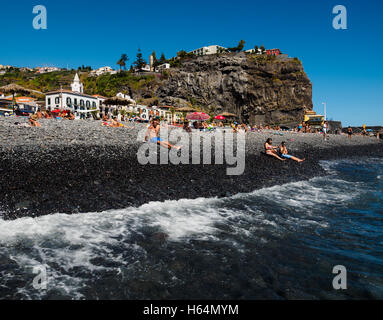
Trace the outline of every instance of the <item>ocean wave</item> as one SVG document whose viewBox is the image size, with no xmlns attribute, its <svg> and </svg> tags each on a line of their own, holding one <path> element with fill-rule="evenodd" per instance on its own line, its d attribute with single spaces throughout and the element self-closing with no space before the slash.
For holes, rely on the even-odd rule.
<svg viewBox="0 0 383 320">
<path fill-rule="evenodd" d="M 361 182 L 348 181 L 334 175 L 257 190 L 251 193 L 237 195 L 227 198 L 204 198 L 174 201 L 152 202 L 136 208 L 129 208 L 98 213 L 82 213 L 74 215 L 58 214 L 33 218 L 23 218 L 10 221 L 0 220 L 0 257 L 8 257 L 24 270 L 43 264 L 49 266 L 51 285 L 63 295 L 78 299 L 84 298 L 83 288 L 86 281 L 90 281 L 95 273 L 109 271 L 120 273 L 123 268 L 134 268 L 151 255 L 145 244 L 148 241 L 166 242 L 178 244 L 189 244 L 195 241 L 224 243 L 240 253 L 246 252 L 246 243 L 251 242 L 266 246 L 270 239 L 279 238 L 283 241 L 286 236 L 297 234 L 312 234 L 331 227 L 331 212 L 343 208 L 346 203 L 350 203 L 369 191 L 369 187 Z M 27 286 L 18 290 L 18 294 L 27 299 L 38 298 L 44 296 Z M 13 278 L 12 270 L 1 271 L 5 284 Z M 337 168 L 338 163 L 327 163 L 329 168 Z M 31 271 L 25 273 L 30 277 Z"/>
</svg>

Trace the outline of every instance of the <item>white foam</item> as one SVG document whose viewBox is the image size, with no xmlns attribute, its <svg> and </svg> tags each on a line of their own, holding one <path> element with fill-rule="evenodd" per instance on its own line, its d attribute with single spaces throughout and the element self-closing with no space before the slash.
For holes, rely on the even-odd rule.
<svg viewBox="0 0 383 320">
<path fill-rule="evenodd" d="M 313 211 L 313 207 L 339 204 L 356 196 L 355 185 L 340 181 L 333 177 L 324 177 L 258 190 L 249 194 L 241 194 L 225 199 L 218 198 L 156 202 L 152 202 L 137 208 L 129 208 L 98 213 L 84 213 L 73 215 L 57 214 L 34 218 L 23 218 L 11 221 L 0 220 L 0 253 L 10 256 L 21 266 L 30 267 L 43 263 L 47 264 L 58 263 L 66 272 L 78 266 L 90 272 L 107 268 L 91 263 L 94 258 L 103 257 L 121 266 L 128 264 L 122 255 L 112 252 L 111 248 L 123 245 L 125 249 L 137 254 L 137 261 L 148 253 L 135 243 L 129 243 L 129 237 L 134 233 L 141 234 L 146 227 L 166 233 L 169 241 L 179 242 L 195 239 L 230 242 L 239 252 L 244 250 L 243 244 L 237 238 L 257 237 L 260 232 L 258 243 L 265 244 L 269 241 L 261 231 L 266 230 L 276 236 L 282 236 L 287 231 L 307 227 L 317 227 L 326 228 L 327 224 L 318 213 Z M 83 285 L 82 279 L 70 277 L 57 270 L 52 270 L 51 274 L 55 287 L 77 298 L 82 298 L 78 291 Z M 266 202 L 288 211 L 286 215 L 271 212 L 264 212 L 258 204 Z M 225 238 L 220 237 L 222 223 L 224 226 Z M 236 201 L 243 207 L 236 209 Z M 29 294 L 25 288 L 23 292 L 27 298 Z M 20 252 L 17 248 L 21 246 L 25 249 Z M 324 190 L 323 183 L 327 186 Z"/>
</svg>

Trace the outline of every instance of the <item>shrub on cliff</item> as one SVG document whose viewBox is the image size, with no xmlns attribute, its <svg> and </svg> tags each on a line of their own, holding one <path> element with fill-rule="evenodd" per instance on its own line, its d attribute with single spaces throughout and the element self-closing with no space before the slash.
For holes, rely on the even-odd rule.
<svg viewBox="0 0 383 320">
<path fill-rule="evenodd" d="M 89 77 L 84 80 L 84 87 L 86 92 L 90 94 L 100 94 L 106 96 L 115 96 L 119 92 L 130 88 L 134 90 L 139 90 L 146 86 L 150 83 L 155 80 L 155 76 L 151 75 L 145 76 L 138 76 L 133 74 L 129 72 L 124 72 L 116 74 L 105 74 L 98 77 Z"/>
<path fill-rule="evenodd" d="M 246 42 L 244 40 L 240 40 L 237 46 L 237 47 L 228 48 L 228 51 L 231 52 L 241 52 L 243 49 Z"/>
</svg>

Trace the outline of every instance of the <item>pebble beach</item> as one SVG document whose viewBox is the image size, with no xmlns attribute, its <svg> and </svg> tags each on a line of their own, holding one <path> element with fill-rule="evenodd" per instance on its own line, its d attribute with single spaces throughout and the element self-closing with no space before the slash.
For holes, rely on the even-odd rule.
<svg viewBox="0 0 383 320">
<path fill-rule="evenodd" d="M 383 144 L 373 137 L 354 136 L 352 140 L 347 139 L 347 135 L 329 135 L 329 140 L 325 142 L 320 134 L 308 134 L 276 131 L 250 132 L 246 133 L 246 165 L 244 174 L 237 176 L 226 176 L 226 165 L 171 165 L 140 165 L 137 160 L 137 151 L 144 142 L 137 140 L 138 132 L 148 125 L 142 124 L 126 123 L 126 127 L 118 128 L 102 127 L 100 121 L 86 120 L 75 121 L 48 119 L 40 120 L 42 128 L 28 128 L 14 123 L 27 123 L 27 119 L 19 118 L 0 118 L 0 176 L 1 216 L 5 219 L 13 219 L 26 216 L 37 216 L 56 213 L 65 213 L 98 212 L 141 205 L 153 201 L 159 201 L 219 197 L 225 197 L 285 183 L 310 179 L 327 173 L 319 164 L 319 160 L 346 159 L 353 157 L 374 157 L 383 155 Z M 280 162 L 262 154 L 264 141 L 269 137 L 273 139 L 273 144 L 277 146 L 283 141 L 287 142 L 289 153 L 307 159 L 302 164 L 291 161 Z M 203 131 L 201 136 L 211 134 Z"/>
</svg>

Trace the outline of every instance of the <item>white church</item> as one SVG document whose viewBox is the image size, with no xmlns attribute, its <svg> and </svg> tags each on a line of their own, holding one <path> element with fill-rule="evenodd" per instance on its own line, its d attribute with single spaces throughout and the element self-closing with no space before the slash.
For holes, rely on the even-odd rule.
<svg viewBox="0 0 383 320">
<path fill-rule="evenodd" d="M 79 78 L 77 72 L 73 82 L 71 85 L 71 90 L 60 90 L 46 93 L 46 109 L 51 111 L 56 109 L 65 110 L 70 110 L 73 112 L 84 112 L 96 109 L 98 109 L 103 100 L 98 97 L 84 94 L 84 87 Z"/>
</svg>

